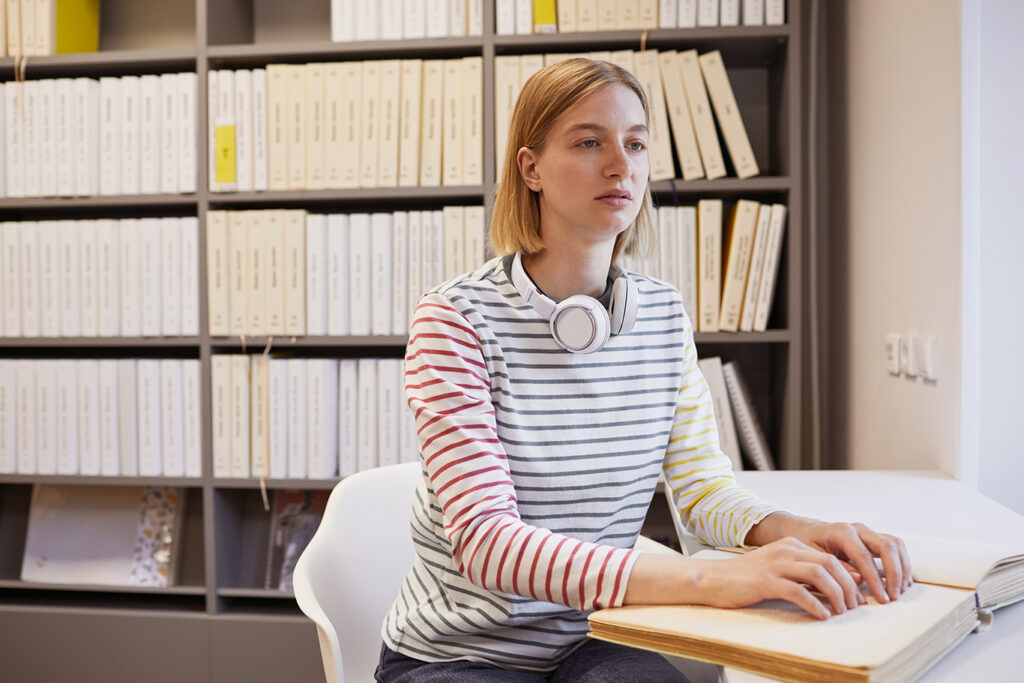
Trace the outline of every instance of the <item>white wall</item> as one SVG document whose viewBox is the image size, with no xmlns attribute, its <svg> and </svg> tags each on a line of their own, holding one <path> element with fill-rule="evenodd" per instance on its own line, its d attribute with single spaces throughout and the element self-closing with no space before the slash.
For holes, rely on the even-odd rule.
<svg viewBox="0 0 1024 683">
<path fill-rule="evenodd" d="M 854 0 L 829 7 L 841 15 L 831 23 L 832 105 L 840 108 L 842 121 L 831 121 L 831 166 L 843 166 L 831 177 L 832 257 L 837 276 L 830 284 L 833 304 L 829 361 L 829 419 L 834 422 L 830 447 L 840 453 L 832 458 L 854 469 L 937 468 L 957 477 L 960 470 L 961 323 L 961 165 L 960 0 Z M 886 332 L 934 334 L 938 337 L 938 380 L 934 383 L 888 375 L 884 365 L 884 341 Z"/>
<path fill-rule="evenodd" d="M 1024 370 L 1020 351 L 1024 344 L 1024 303 L 1021 299 L 1024 246 L 1024 204 L 1020 198 L 1024 176 L 1024 139 L 1019 128 L 1024 99 L 1020 76 L 1024 61 L 1024 4 L 1016 0 L 963 0 L 963 171 L 964 177 L 963 248 L 963 407 L 962 478 L 993 498 L 1024 514 L 1024 443 L 1019 426 L 1023 417 Z"/>
</svg>

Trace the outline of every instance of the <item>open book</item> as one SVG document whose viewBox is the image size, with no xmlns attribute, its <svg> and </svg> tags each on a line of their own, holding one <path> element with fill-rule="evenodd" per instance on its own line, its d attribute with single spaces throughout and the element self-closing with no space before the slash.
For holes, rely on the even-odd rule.
<svg viewBox="0 0 1024 683">
<path fill-rule="evenodd" d="M 785 601 L 768 601 L 743 609 L 722 609 L 699 606 L 625 607 L 598 611 L 590 616 L 591 636 L 718 664 L 784 680 L 803 681 L 903 681 L 917 678 L 976 629 L 993 622 L 991 610 L 1024 599 L 1024 518 L 949 480 L 928 479 L 917 482 L 900 473 L 823 473 L 771 472 L 752 478 L 754 493 L 799 512 L 827 519 L 851 519 L 856 517 L 815 514 L 817 498 L 884 494 L 892 487 L 905 489 L 902 500 L 893 494 L 891 499 L 934 523 L 942 514 L 929 509 L 956 501 L 956 514 L 1000 530 L 1014 545 L 969 539 L 966 534 L 953 538 L 914 533 L 900 534 L 908 546 L 915 584 L 895 602 L 879 605 L 865 589 L 868 604 L 821 622 Z M 729 557 L 726 552 L 707 550 L 694 556 L 713 558 Z M 791 501 L 766 494 L 789 490 Z M 920 495 L 931 500 L 911 505 Z M 799 505 L 801 491 L 809 508 Z M 913 531 L 921 524 L 907 524 Z M 874 528 L 886 528 L 870 520 Z"/>
</svg>

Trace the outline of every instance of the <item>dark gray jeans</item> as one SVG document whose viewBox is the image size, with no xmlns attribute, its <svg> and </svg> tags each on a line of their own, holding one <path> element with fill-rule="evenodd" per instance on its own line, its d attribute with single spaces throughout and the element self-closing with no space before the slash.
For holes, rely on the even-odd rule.
<svg viewBox="0 0 1024 683">
<path fill-rule="evenodd" d="M 688 683 L 687 678 L 662 657 L 655 653 L 593 639 L 589 639 L 574 651 L 555 671 L 548 675 L 505 669 L 483 663 L 463 660 L 433 663 L 415 659 L 393 651 L 384 644 L 375 678 L 380 683 Z"/>
</svg>

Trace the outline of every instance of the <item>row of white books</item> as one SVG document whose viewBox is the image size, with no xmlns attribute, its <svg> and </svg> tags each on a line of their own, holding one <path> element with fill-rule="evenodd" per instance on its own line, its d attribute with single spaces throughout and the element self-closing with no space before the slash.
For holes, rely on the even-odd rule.
<svg viewBox="0 0 1024 683">
<path fill-rule="evenodd" d="M 765 331 L 771 312 L 780 262 L 787 207 L 782 204 L 762 204 L 748 200 L 739 200 L 733 207 L 728 221 L 723 228 L 723 201 L 719 199 L 699 200 L 696 207 L 662 207 L 657 210 L 657 249 L 646 259 L 624 258 L 624 266 L 629 270 L 649 275 L 673 284 L 682 294 L 684 307 L 698 332 Z"/>
<path fill-rule="evenodd" d="M 479 266 L 484 261 L 486 237 L 483 206 L 450 206 L 439 210 L 384 213 L 310 214 L 303 210 L 211 211 L 207 213 L 207 267 L 209 327 L 212 336 L 261 335 L 406 335 L 412 312 L 422 294 L 438 284 Z"/>
<path fill-rule="evenodd" d="M 774 470 L 775 464 L 765 432 L 758 417 L 749 388 L 736 361 L 724 361 L 719 357 L 711 357 L 698 360 L 699 368 L 706 381 L 712 401 L 721 449 L 730 459 L 733 469 L 737 471 L 749 466 L 759 470 Z"/>
<path fill-rule="evenodd" d="M 95 0 L 0 0 L 0 57 L 44 56 L 62 53 L 94 51 L 98 48 L 99 21 L 99 2 Z"/>
<path fill-rule="evenodd" d="M 482 36 L 484 0 L 383 0 L 379 2 L 361 2 L 357 0 L 331 0 L 331 40 L 337 42 L 476 36 Z"/>
<path fill-rule="evenodd" d="M 210 71 L 209 76 L 209 162 L 211 191 L 309 190 L 411 186 L 478 185 L 483 182 L 482 167 L 483 57 L 443 60 L 380 60 L 301 64 L 272 64 L 263 69 Z"/>
<path fill-rule="evenodd" d="M 419 451 L 414 422 L 405 400 L 403 359 L 376 359 L 274 358 L 263 355 L 215 355 L 212 359 L 213 464 L 215 477 L 252 477 L 329 479 L 388 464 L 417 460 Z"/>
<path fill-rule="evenodd" d="M 47 360 L 0 360 L 0 473 L 55 475 L 200 477 L 201 473 L 199 360 L 171 359 L 105 359 Z"/>
<path fill-rule="evenodd" d="M 785 23 L 785 0 L 496 0 L 496 34 L 501 35 L 540 33 L 686 28 L 724 26 L 779 25 Z"/>
<path fill-rule="evenodd" d="M 0 320 L 0 337 L 84 337 L 193 336 L 199 335 L 199 243 L 198 220 L 194 217 L 162 218 L 0 222 L 0 300 L 4 306 Z"/>
<path fill-rule="evenodd" d="M 0 196 L 17 197 L 184 193 L 196 192 L 196 73 L 168 74 L 118 77 L 45 79 L 0 83 L 0 140 Z"/>
<path fill-rule="evenodd" d="M 650 108 L 650 131 L 648 144 L 651 179 L 655 181 L 681 177 L 685 180 L 724 178 L 728 170 L 716 126 L 720 130 L 736 176 L 743 179 L 760 173 L 720 52 L 716 50 L 698 56 L 697 51 L 619 50 L 576 54 L 516 55 L 495 57 L 495 152 L 499 178 L 501 173 L 510 121 L 518 96 L 527 79 L 544 66 L 574 57 L 587 57 L 611 62 L 634 74 L 645 90 Z"/>
</svg>

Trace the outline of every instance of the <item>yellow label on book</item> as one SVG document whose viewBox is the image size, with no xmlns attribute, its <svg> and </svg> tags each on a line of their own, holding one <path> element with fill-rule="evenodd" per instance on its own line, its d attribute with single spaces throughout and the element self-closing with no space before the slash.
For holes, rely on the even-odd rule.
<svg viewBox="0 0 1024 683">
<path fill-rule="evenodd" d="M 227 184 L 236 182 L 236 155 L 235 126 L 219 126 L 215 127 L 215 182 Z"/>
</svg>

